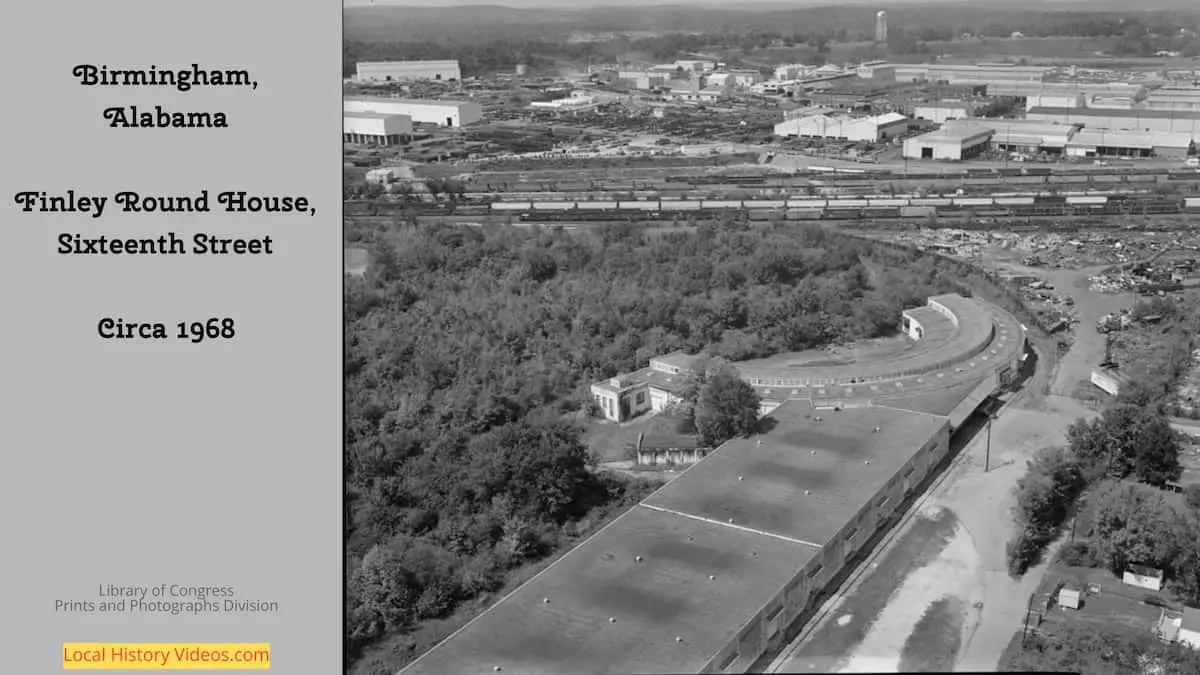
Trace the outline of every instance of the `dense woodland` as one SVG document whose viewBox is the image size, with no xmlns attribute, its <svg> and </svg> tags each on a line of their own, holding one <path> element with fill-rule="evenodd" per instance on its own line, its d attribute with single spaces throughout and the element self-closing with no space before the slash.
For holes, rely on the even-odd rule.
<svg viewBox="0 0 1200 675">
<path fill-rule="evenodd" d="M 406 634 L 424 621 L 446 615 L 462 602 L 499 589 L 509 571 L 560 549 L 645 494 L 648 486 L 615 479 L 595 470 L 581 439 L 581 425 L 593 414 L 587 385 L 596 380 L 646 365 L 649 357 L 679 349 L 704 350 L 733 361 L 893 332 L 901 310 L 940 292 L 967 292 L 923 254 L 878 246 L 811 227 L 738 228 L 734 223 L 650 236 L 631 224 L 569 234 L 560 230 L 348 224 L 348 240 L 367 247 L 373 259 L 367 277 L 346 282 L 348 624 L 346 625 L 350 660 L 385 635 Z M 737 417 L 739 404 L 728 406 L 715 400 L 750 400 L 731 388 L 698 392 L 695 426 L 707 437 L 718 439 L 750 431 Z M 711 411 L 733 409 L 726 419 L 715 419 Z"/>
</svg>

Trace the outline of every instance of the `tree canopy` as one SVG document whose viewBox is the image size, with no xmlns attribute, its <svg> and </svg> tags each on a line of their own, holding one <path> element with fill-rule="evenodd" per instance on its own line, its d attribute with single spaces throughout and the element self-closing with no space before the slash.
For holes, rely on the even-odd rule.
<svg viewBox="0 0 1200 675">
<path fill-rule="evenodd" d="M 1131 475 L 1148 484 L 1159 486 L 1179 478 L 1181 469 L 1178 458 L 1180 448 L 1176 435 L 1168 419 L 1156 411 L 1123 403 L 1104 411 L 1101 416 L 1090 421 L 1080 419 L 1068 429 L 1068 440 L 1074 453 L 1101 475 L 1106 474 L 1115 478 L 1123 478 Z"/>
<path fill-rule="evenodd" d="M 707 378 L 702 387 L 695 408 L 695 426 L 703 442 L 710 447 L 715 447 L 734 437 L 748 437 L 758 428 L 761 398 L 750 384 L 746 382 L 731 368 L 723 368 Z"/>
</svg>

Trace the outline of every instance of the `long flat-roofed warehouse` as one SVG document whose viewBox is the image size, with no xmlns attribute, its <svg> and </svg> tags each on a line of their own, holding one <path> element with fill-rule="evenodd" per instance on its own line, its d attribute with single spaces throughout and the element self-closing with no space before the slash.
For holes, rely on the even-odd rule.
<svg viewBox="0 0 1200 675">
<path fill-rule="evenodd" d="M 897 388 L 877 393 L 864 389 L 866 398 L 851 406 L 829 406 L 809 400 L 788 399 L 770 414 L 776 423 L 762 435 L 725 443 L 401 671 L 413 675 L 508 673 L 555 675 L 563 673 L 654 673 L 745 672 L 767 649 L 782 645 L 788 625 L 808 615 L 843 570 L 867 551 L 873 535 L 884 527 L 948 453 L 952 430 L 1007 381 L 1016 349 L 1024 349 L 1023 329 L 1010 314 L 972 299 L 949 295 L 930 299 L 929 306 L 905 312 L 902 329 L 910 335 L 961 351 L 962 367 L 927 374 L 932 382 L 945 377 L 956 396 L 934 391 L 939 403 L 899 401 Z M 947 367 L 936 354 L 928 367 Z"/>
<path fill-rule="evenodd" d="M 959 161 L 975 157 L 987 150 L 994 131 L 981 125 L 969 124 L 950 125 L 934 131 L 904 140 L 903 147 L 903 157 L 910 159 L 926 159 Z"/>
<path fill-rule="evenodd" d="M 423 60 L 417 61 L 356 62 L 356 80 L 367 82 L 409 81 L 414 80 L 461 80 L 461 70 L 458 60 Z"/>
<path fill-rule="evenodd" d="M 383 145 L 396 145 L 413 133 L 412 120 L 410 116 L 368 112 L 344 112 L 343 141 L 350 143 L 359 143 Z"/>
<path fill-rule="evenodd" d="M 912 489 L 948 448 L 949 424 L 944 418 L 884 408 L 820 411 L 803 402 L 793 402 L 773 413 L 780 423 L 766 436 L 730 442 L 609 525 L 406 669 L 404 673 L 437 675 L 505 672 L 537 675 L 572 673 L 654 673 L 727 672 L 746 669 L 769 644 L 777 644 L 788 625 L 902 500 L 904 489 Z"/>
<path fill-rule="evenodd" d="M 344 98 L 344 113 L 359 113 L 368 112 L 387 115 L 405 115 L 411 118 L 411 122 L 449 127 L 459 127 L 478 122 L 482 119 L 482 108 L 477 102 L 463 101 L 419 100 L 381 97 L 358 96 Z"/>
</svg>

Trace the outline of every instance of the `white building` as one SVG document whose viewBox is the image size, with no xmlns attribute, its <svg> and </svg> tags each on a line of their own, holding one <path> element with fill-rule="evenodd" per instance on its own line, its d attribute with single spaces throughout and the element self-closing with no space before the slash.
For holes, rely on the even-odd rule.
<svg viewBox="0 0 1200 675">
<path fill-rule="evenodd" d="M 1036 107 L 1075 108 L 1083 108 L 1086 104 L 1086 94 L 1076 93 L 1044 93 L 1026 97 L 1026 111 Z"/>
<path fill-rule="evenodd" d="M 670 91 L 670 96 L 673 100 L 700 103 L 711 103 L 729 95 L 724 87 L 710 87 L 702 89 L 694 88 L 675 88 Z"/>
<path fill-rule="evenodd" d="M 346 97 L 344 101 L 344 112 L 349 113 L 373 112 L 374 113 L 409 116 L 414 123 L 451 127 L 465 126 L 482 120 L 482 108 L 478 103 L 463 101 L 450 101 L 416 100 L 381 97 Z"/>
<path fill-rule="evenodd" d="M 356 67 L 356 79 L 369 82 L 427 80 L 461 80 L 461 70 L 457 60 L 430 60 L 423 61 L 357 62 Z"/>
<path fill-rule="evenodd" d="M 1065 154 L 1069 156 L 1092 157 L 1101 156 L 1138 157 L 1154 157 L 1174 159 L 1185 159 L 1188 155 L 1192 139 L 1186 134 L 1174 133 L 1113 130 L 1090 130 L 1085 128 L 1075 134 L 1066 146 Z"/>
<path fill-rule="evenodd" d="M 576 112 L 590 110 L 596 108 L 599 104 L 596 98 L 587 94 L 583 91 L 573 91 L 569 97 L 557 100 L 532 102 L 529 106 L 536 110 L 559 112 Z"/>
<path fill-rule="evenodd" d="M 845 114 L 813 115 L 792 119 L 786 119 L 775 126 L 775 135 L 789 137 L 820 138 L 877 143 L 900 135 L 908 129 L 908 118 L 897 113 L 888 113 L 883 115 L 866 117 L 855 117 Z"/>
<path fill-rule="evenodd" d="M 1153 591 L 1161 591 L 1163 583 L 1163 571 L 1159 569 L 1136 565 L 1131 565 L 1124 573 L 1122 579 L 1125 584 Z"/>
<path fill-rule="evenodd" d="M 639 90 L 647 90 L 662 86 L 668 81 L 666 76 L 662 73 L 639 70 L 623 70 L 618 72 L 618 79 Z"/>
<path fill-rule="evenodd" d="M 960 100 L 947 99 L 937 103 L 914 106 L 913 118 L 930 121 L 940 124 L 950 121 L 970 117 L 978 110 L 976 106 Z"/>
<path fill-rule="evenodd" d="M 408 115 L 371 112 L 343 112 L 343 141 L 349 143 L 359 143 L 385 145 L 395 145 L 413 134 L 412 118 Z"/>
<path fill-rule="evenodd" d="M 661 411 L 671 404 L 681 400 L 679 395 L 697 358 L 680 352 L 652 358 L 648 367 L 634 373 L 619 376 L 591 385 L 590 389 L 594 399 L 606 418 L 613 421 L 623 422 L 647 411 Z"/>
<path fill-rule="evenodd" d="M 811 75 L 816 70 L 815 66 L 800 64 L 787 64 L 776 66 L 774 73 L 774 80 L 791 80 L 802 79 Z"/>
<path fill-rule="evenodd" d="M 734 71 L 724 71 L 712 73 L 706 76 L 706 83 L 710 86 L 721 87 L 744 88 L 748 88 L 760 82 L 764 79 L 759 72 L 750 70 L 736 70 Z"/>
<path fill-rule="evenodd" d="M 925 159 L 959 161 L 977 156 L 987 149 L 994 133 L 992 129 L 977 124 L 964 123 L 945 126 L 941 129 L 912 138 L 905 139 L 903 146 L 903 156 L 907 159 Z"/>
</svg>

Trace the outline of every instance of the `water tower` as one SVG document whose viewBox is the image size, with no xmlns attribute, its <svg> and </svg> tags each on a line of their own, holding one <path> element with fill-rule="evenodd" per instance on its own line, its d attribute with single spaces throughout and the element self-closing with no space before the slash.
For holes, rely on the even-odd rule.
<svg viewBox="0 0 1200 675">
<path fill-rule="evenodd" d="M 876 15 L 875 42 L 886 43 L 888 38 L 887 23 L 887 16 L 885 11 L 878 11 Z"/>
</svg>

